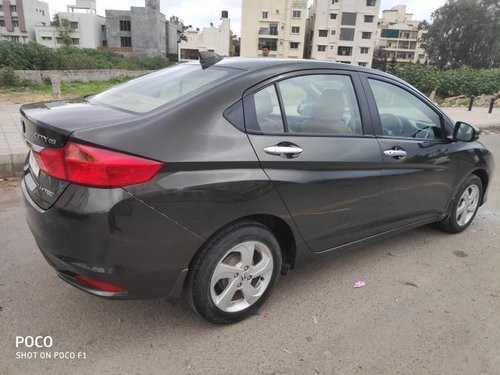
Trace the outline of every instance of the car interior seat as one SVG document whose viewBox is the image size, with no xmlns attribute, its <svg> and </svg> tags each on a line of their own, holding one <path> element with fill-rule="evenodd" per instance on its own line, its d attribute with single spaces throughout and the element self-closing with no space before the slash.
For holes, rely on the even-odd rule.
<svg viewBox="0 0 500 375">
<path fill-rule="evenodd" d="M 334 133 L 338 134 L 349 133 L 352 131 L 346 125 L 343 119 L 345 111 L 345 103 L 342 91 L 338 89 L 328 89 L 323 91 L 314 106 L 312 111 L 311 118 L 302 123 L 302 132 L 321 133 Z"/>
<path fill-rule="evenodd" d="M 282 119 L 280 115 L 273 115 L 274 105 L 273 107 L 272 99 L 270 93 L 266 90 L 262 90 L 257 93 L 254 96 L 256 115 L 259 127 L 264 133 L 280 133 L 284 131 Z"/>
</svg>

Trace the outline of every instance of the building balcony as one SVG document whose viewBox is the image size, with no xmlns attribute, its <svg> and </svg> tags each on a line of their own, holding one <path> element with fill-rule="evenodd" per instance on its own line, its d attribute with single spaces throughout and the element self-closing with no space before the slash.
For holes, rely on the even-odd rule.
<svg viewBox="0 0 500 375">
<path fill-rule="evenodd" d="M 260 36 L 264 36 L 272 38 L 278 38 L 278 33 L 272 33 L 268 31 L 262 31 L 260 29 L 258 35 Z"/>
</svg>

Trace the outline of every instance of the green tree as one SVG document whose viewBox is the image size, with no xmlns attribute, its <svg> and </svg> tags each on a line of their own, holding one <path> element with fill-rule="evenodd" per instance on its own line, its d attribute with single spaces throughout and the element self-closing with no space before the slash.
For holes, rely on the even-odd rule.
<svg viewBox="0 0 500 375">
<path fill-rule="evenodd" d="M 68 47 L 72 45 L 72 40 L 71 35 L 73 31 L 69 20 L 65 18 L 60 18 L 57 14 L 54 18 L 54 19 L 53 23 L 57 30 L 59 35 L 62 39 L 63 44 L 67 47 Z M 56 21 L 56 17 L 57 15 L 57 24 Z"/>
<path fill-rule="evenodd" d="M 387 70 L 385 70 L 389 73 L 394 74 L 396 70 L 397 64 L 397 62 L 394 56 L 392 58 L 387 65 Z"/>
<path fill-rule="evenodd" d="M 454 68 L 467 66 L 477 68 L 490 68 L 500 66 L 500 2 L 496 0 L 448 0 L 446 4 L 432 13 L 432 22 L 427 33 L 423 35 L 422 44 L 431 61 L 439 67 L 450 67 Z"/>
</svg>

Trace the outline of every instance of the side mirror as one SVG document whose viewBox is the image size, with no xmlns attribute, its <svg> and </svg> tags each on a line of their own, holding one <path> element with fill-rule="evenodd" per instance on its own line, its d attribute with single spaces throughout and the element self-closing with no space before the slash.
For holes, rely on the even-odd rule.
<svg viewBox="0 0 500 375">
<path fill-rule="evenodd" d="M 480 130 L 473 126 L 464 122 L 458 122 L 456 124 L 454 129 L 453 138 L 454 141 L 469 142 L 475 141 L 479 138 Z"/>
</svg>

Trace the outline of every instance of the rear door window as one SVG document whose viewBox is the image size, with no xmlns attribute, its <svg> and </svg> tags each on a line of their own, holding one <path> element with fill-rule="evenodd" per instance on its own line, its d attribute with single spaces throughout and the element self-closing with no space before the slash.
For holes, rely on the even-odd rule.
<svg viewBox="0 0 500 375">
<path fill-rule="evenodd" d="M 280 82 L 279 86 L 281 94 L 289 132 L 295 133 L 334 135 L 359 135 L 363 134 L 359 107 L 350 76 L 344 75 L 322 74 L 320 75 L 309 75 L 291 78 Z"/>
<path fill-rule="evenodd" d="M 284 133 L 300 135 L 363 135 L 363 130 L 360 112 L 352 81 L 350 75 L 332 74 L 315 74 L 295 77 L 283 80 L 264 88 L 245 98 L 246 124 L 247 131 L 268 134 Z"/>
<path fill-rule="evenodd" d="M 246 98 L 248 105 L 244 106 L 249 109 L 252 113 L 249 117 L 246 126 L 249 131 L 268 134 L 279 133 L 283 133 L 284 129 L 283 120 L 278 97 L 275 85 L 271 85 Z"/>
</svg>

